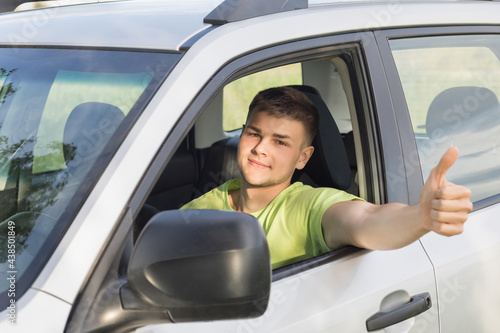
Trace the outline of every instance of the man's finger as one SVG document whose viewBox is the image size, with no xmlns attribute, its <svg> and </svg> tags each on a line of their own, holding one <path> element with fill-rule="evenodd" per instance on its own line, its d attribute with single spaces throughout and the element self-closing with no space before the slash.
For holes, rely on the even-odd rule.
<svg viewBox="0 0 500 333">
<path fill-rule="evenodd" d="M 440 200 L 436 199 L 431 201 L 431 208 L 438 211 L 458 212 L 461 211 L 470 212 L 473 208 L 472 204 L 468 198 L 462 198 L 458 200 Z"/>
<path fill-rule="evenodd" d="M 461 224 L 465 223 L 468 217 L 468 213 L 463 211 L 459 212 L 455 212 L 439 211 L 433 209 L 430 213 L 434 223 L 442 223 L 457 224 Z"/>
<path fill-rule="evenodd" d="M 439 162 L 435 168 L 434 167 L 435 174 L 440 184 L 444 179 L 446 173 L 451 167 L 454 164 L 458 157 L 459 152 L 457 147 L 451 146 L 445 153 L 441 158 Z"/>
<path fill-rule="evenodd" d="M 432 230 L 437 233 L 444 236 L 452 236 L 457 235 L 462 233 L 464 229 L 464 224 L 462 223 L 447 223 L 433 222 L 433 226 Z"/>
<path fill-rule="evenodd" d="M 452 183 L 448 183 L 448 186 L 440 189 L 436 191 L 435 196 L 436 199 L 451 200 L 465 198 L 469 199 L 471 195 L 471 193 L 470 189 L 464 186 L 458 185 L 456 185 Z"/>
</svg>

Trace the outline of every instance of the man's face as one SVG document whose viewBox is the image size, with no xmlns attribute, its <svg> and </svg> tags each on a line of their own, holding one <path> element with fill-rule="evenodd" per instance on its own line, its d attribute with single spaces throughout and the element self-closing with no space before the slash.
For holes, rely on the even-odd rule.
<svg viewBox="0 0 500 333">
<path fill-rule="evenodd" d="M 238 162 L 242 175 L 243 179 L 248 185 L 258 187 L 271 186 L 285 183 L 286 182 L 290 183 L 291 178 L 295 169 L 302 169 L 307 162 L 313 151 L 313 147 L 307 145 L 305 141 L 306 135 L 305 128 L 301 122 L 287 118 L 280 118 L 270 115 L 266 112 L 261 111 L 253 114 L 243 129 L 239 143 L 238 156 Z"/>
</svg>

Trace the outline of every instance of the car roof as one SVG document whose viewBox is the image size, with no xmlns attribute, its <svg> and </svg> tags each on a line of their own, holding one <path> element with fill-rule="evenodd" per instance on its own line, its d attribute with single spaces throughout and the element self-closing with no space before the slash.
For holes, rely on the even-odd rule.
<svg viewBox="0 0 500 333">
<path fill-rule="evenodd" d="M 0 45 L 11 45 L 66 46 L 146 49 L 167 50 L 180 50 L 183 46 L 188 47 L 213 26 L 214 21 L 203 21 L 223 0 L 109 0 L 99 2 L 69 5 L 0 14 L 0 30 L 8 33 L 0 34 Z M 295 4 L 305 2 L 310 11 L 350 14 L 335 18 L 339 31 L 375 29 L 386 27 L 400 27 L 409 24 L 419 25 L 474 24 L 499 24 L 498 14 L 486 9 L 479 15 L 469 13 L 473 9 L 488 7 L 489 1 L 454 1 L 450 0 L 432 1 L 316 0 L 301 0 L 287 0 Z M 266 0 L 230 0 L 225 2 L 224 11 L 242 5 L 254 10 Z M 257 14 L 249 17 L 255 18 L 246 21 L 244 25 L 261 24 L 269 19 Z M 296 9 L 294 13 L 282 13 L 274 14 L 277 20 L 285 14 L 299 20 L 304 18 Z M 450 15 L 442 16 L 443 4 L 447 5 L 446 10 Z M 410 10 L 402 13 L 405 6 Z M 496 3 L 494 9 L 500 8 Z M 242 26 L 237 24 L 235 30 Z"/>
<path fill-rule="evenodd" d="M 62 6 L 0 14 L 0 30 L 8 33 L 0 34 L 0 43 L 5 44 L 55 45 L 105 47 L 113 47 L 178 50 L 183 43 L 193 36 L 211 25 L 203 23 L 203 18 L 222 1 L 176 0 L 139 0 L 129 1 L 125 0 Z"/>
</svg>

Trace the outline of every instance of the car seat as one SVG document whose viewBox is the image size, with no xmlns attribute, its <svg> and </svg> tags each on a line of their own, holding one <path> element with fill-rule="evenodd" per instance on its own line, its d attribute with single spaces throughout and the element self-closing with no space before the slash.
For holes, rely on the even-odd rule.
<svg viewBox="0 0 500 333">
<path fill-rule="evenodd" d="M 488 88 L 472 86 L 460 86 L 450 88 L 443 91 L 436 96 L 429 107 L 426 119 L 426 128 L 427 134 L 431 139 L 439 141 L 448 140 L 457 135 L 462 136 L 469 132 L 473 132 L 480 128 L 486 128 L 494 124 L 491 121 L 499 117 L 490 117 L 493 113 L 500 117 L 500 104 L 495 94 Z"/>
<path fill-rule="evenodd" d="M 429 174 L 431 168 L 436 165 L 444 152 L 452 145 L 457 146 L 460 152 L 458 165 L 466 169 L 473 168 L 478 171 L 484 165 L 479 156 L 491 153 L 500 142 L 498 130 L 500 123 L 500 105 L 497 97 L 494 92 L 487 88 L 474 86 L 458 86 L 444 90 L 435 97 L 428 109 L 425 126 L 428 140 L 419 142 L 419 156 L 424 177 Z M 459 171 L 457 166 L 450 172 L 461 178 Z M 454 178 L 458 182 L 467 181 Z"/>
<path fill-rule="evenodd" d="M 115 131 L 125 116 L 119 108 L 110 104 L 94 102 L 87 102 L 77 105 L 71 112 L 65 125 L 63 137 L 63 144 L 64 156 L 68 171 L 72 176 L 81 181 L 104 148 Z"/>
</svg>

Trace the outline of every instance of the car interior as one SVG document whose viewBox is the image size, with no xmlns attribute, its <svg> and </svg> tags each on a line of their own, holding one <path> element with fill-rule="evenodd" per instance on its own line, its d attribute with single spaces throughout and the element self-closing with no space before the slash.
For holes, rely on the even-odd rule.
<svg viewBox="0 0 500 333">
<path fill-rule="evenodd" d="M 350 115 L 354 113 L 354 99 L 347 66 L 342 57 L 301 62 L 302 85 L 290 85 L 306 94 L 316 106 L 321 120 L 317 135 L 313 142 L 315 149 L 313 156 L 304 169 L 295 173 L 292 181 L 300 181 L 315 187 L 334 187 L 356 195 L 361 195 L 357 178 L 358 168 L 355 145 L 356 140 Z M 184 204 L 231 179 L 240 176 L 236 160 L 237 149 L 240 131 L 225 132 L 222 127 L 223 89 L 213 98 L 184 139 L 156 183 L 135 221 L 133 233 L 135 240 L 148 220 L 159 211 L 178 209 Z"/>
</svg>

